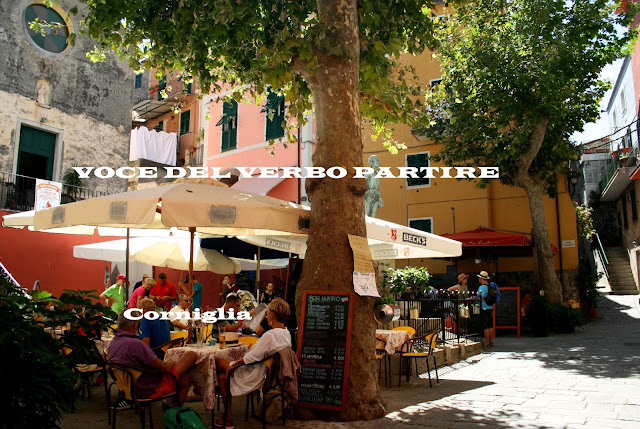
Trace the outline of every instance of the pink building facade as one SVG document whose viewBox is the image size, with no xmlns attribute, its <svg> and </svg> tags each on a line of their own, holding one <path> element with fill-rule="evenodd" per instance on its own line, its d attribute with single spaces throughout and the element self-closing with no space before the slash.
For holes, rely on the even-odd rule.
<svg viewBox="0 0 640 429">
<path fill-rule="evenodd" d="M 311 114 L 307 116 L 308 122 L 302 127 L 291 131 L 299 143 L 284 145 L 287 141 L 286 131 L 282 126 L 286 105 L 283 98 L 271 93 L 261 103 L 225 102 L 221 99 L 228 93 L 224 93 L 208 97 L 207 104 L 210 117 L 206 129 L 204 167 L 220 167 L 223 173 L 228 171 L 237 177 L 239 172 L 232 170 L 237 167 L 277 167 L 312 166 L 311 156 L 315 145 L 315 132 Z M 304 180 L 293 178 L 268 179 L 254 178 L 239 179 L 232 187 L 289 201 L 304 203 L 308 201 L 304 187 Z"/>
</svg>

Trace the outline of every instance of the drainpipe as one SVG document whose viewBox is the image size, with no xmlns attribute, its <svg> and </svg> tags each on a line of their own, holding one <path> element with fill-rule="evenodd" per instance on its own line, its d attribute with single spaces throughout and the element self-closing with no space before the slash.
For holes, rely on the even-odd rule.
<svg viewBox="0 0 640 429">
<path fill-rule="evenodd" d="M 558 251 L 559 257 L 560 279 L 563 289 L 564 294 L 564 287 L 563 262 L 562 247 L 561 228 L 560 221 L 559 206 L 559 202 L 558 191 L 556 193 L 556 199 L 555 197 L 556 211 L 557 224 L 558 244 L 559 242 Z M 557 183 L 556 185 L 556 191 L 557 191 Z"/>
<path fill-rule="evenodd" d="M 297 135 L 298 144 L 297 153 L 297 163 L 299 168 L 301 168 L 301 152 L 302 148 L 301 147 L 302 142 L 301 133 L 302 135 L 301 128 L 302 124 L 298 124 Z M 300 204 L 301 202 L 301 193 L 302 179 L 298 177 L 297 196 L 297 203 Z"/>
</svg>

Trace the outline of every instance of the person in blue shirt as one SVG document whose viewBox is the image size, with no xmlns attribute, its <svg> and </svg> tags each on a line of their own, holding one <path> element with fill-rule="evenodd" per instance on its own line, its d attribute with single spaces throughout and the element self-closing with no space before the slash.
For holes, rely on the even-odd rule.
<svg viewBox="0 0 640 429">
<path fill-rule="evenodd" d="M 188 293 L 192 301 L 192 306 L 191 311 L 195 310 L 196 308 L 201 309 L 203 289 L 203 287 L 201 283 L 197 281 L 195 274 L 193 276 L 194 285 L 193 283 L 193 293 Z M 190 278 L 188 274 L 184 281 L 185 286 L 184 289 L 188 288 Z"/>
<path fill-rule="evenodd" d="M 488 296 L 490 280 L 490 278 L 487 271 L 481 271 L 478 275 L 480 286 L 478 290 L 478 294 L 481 298 L 481 323 L 484 330 L 484 336 L 487 347 L 493 347 L 493 305 L 487 304 L 484 299 Z"/>
<path fill-rule="evenodd" d="M 140 327 L 139 325 L 140 334 L 139 338 L 146 344 L 153 349 L 158 346 L 163 344 L 171 340 L 171 336 L 168 321 L 159 319 L 151 320 L 144 318 L 140 320 Z M 156 310 L 156 306 L 154 301 L 148 298 L 146 298 L 140 301 L 141 308 L 143 309 L 143 315 L 148 312 Z M 159 359 L 164 360 L 164 352 L 159 349 L 155 349 L 154 352 Z"/>
</svg>

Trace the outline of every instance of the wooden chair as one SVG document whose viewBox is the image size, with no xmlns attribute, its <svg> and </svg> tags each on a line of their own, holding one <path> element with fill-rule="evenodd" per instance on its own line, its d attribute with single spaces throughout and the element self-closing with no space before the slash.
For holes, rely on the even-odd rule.
<svg viewBox="0 0 640 429">
<path fill-rule="evenodd" d="M 142 374 L 159 373 L 165 374 L 165 372 L 153 370 L 142 369 L 111 363 L 109 363 L 108 370 L 121 393 L 124 398 L 133 402 L 136 406 L 140 408 L 140 414 L 141 428 L 145 429 L 145 412 L 144 407 L 148 408 L 150 428 L 153 429 L 153 422 L 151 404 L 155 402 L 170 398 L 175 398 L 177 404 L 179 397 L 178 379 L 172 373 L 166 372 L 166 374 L 170 374 L 175 384 L 175 391 L 157 398 L 145 398 L 137 396 L 135 386 L 137 380 Z M 112 422 L 112 429 L 115 429 L 116 423 L 117 410 L 115 406 L 110 406 L 112 413 L 111 424 Z"/>
<path fill-rule="evenodd" d="M 181 337 L 179 337 L 157 346 L 151 349 L 155 352 L 154 353 L 158 350 L 162 350 L 164 354 L 170 349 L 183 346 L 186 339 L 187 338 Z"/>
<path fill-rule="evenodd" d="M 403 345 L 400 352 L 399 387 L 401 383 L 402 373 L 402 364 L 404 359 L 406 358 L 408 362 L 407 373 L 406 377 L 408 382 L 409 382 L 411 371 L 411 358 L 415 363 L 417 376 L 418 370 L 417 360 L 420 358 L 425 358 L 430 387 L 432 387 L 432 383 L 430 373 L 430 369 L 429 360 L 432 359 L 436 374 L 437 383 L 439 383 L 439 379 L 437 369 L 437 365 L 434 352 L 438 335 L 441 330 L 434 330 L 424 335 L 412 338 L 406 341 Z"/>
<path fill-rule="evenodd" d="M 405 331 L 409 333 L 410 338 L 414 337 L 416 333 L 416 331 L 413 327 L 407 326 L 399 326 L 394 328 L 391 330 L 400 331 Z"/>
<path fill-rule="evenodd" d="M 188 331 L 184 330 L 185 331 L 173 331 L 169 334 L 171 335 L 171 340 L 174 340 L 180 338 L 184 338 L 185 342 L 187 339 L 188 335 Z"/>
</svg>

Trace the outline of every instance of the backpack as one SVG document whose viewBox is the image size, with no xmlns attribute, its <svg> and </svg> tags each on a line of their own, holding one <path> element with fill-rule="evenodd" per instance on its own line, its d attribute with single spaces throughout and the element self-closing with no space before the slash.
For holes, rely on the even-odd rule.
<svg viewBox="0 0 640 429">
<path fill-rule="evenodd" d="M 198 413 L 192 407 L 176 407 L 168 410 L 164 413 L 164 419 L 163 417 L 164 424 L 167 429 L 207 429 Z"/>
<path fill-rule="evenodd" d="M 488 293 L 484 300 L 487 305 L 492 305 L 500 301 L 501 297 L 501 294 L 499 289 L 497 285 L 493 282 L 492 282 L 488 285 Z"/>
</svg>

